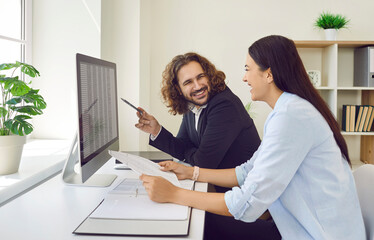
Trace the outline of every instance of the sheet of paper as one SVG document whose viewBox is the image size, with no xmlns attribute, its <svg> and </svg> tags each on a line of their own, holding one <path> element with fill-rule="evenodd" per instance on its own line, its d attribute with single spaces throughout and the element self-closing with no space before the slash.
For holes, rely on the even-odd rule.
<svg viewBox="0 0 374 240">
<path fill-rule="evenodd" d="M 107 196 L 101 204 L 90 216 L 90 218 L 122 219 L 152 220 L 183 220 L 187 219 L 188 215 L 188 207 L 180 205 L 168 203 L 158 203 L 154 202 L 146 195 L 139 195 L 136 197 L 130 197 L 126 195 L 116 195 L 112 194 Z"/>
<path fill-rule="evenodd" d="M 125 164 L 134 171 L 138 173 L 139 174 L 143 174 L 155 176 L 160 176 L 166 179 L 176 186 L 180 187 L 181 186 L 175 174 L 171 172 L 165 172 L 161 170 L 160 171 L 160 166 L 156 163 L 155 163 L 148 159 L 138 156 L 126 153 L 115 151 L 113 151 L 109 150 L 109 154 L 121 162 Z"/>
<path fill-rule="evenodd" d="M 94 212 L 90 216 L 90 218 L 121 219 L 152 220 L 187 220 L 189 207 L 170 203 L 157 203 L 150 200 L 140 180 L 138 179 L 125 179 L 112 190 L 108 194 L 104 200 Z M 190 180 L 185 181 L 183 180 L 181 185 L 184 188 L 192 190 L 194 182 Z"/>
</svg>

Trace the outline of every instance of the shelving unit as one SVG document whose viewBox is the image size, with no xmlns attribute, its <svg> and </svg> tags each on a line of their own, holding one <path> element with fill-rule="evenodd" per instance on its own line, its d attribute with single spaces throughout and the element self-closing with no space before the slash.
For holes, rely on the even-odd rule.
<svg viewBox="0 0 374 240">
<path fill-rule="evenodd" d="M 341 127 L 342 119 L 342 107 L 344 104 L 351 105 L 374 105 L 374 87 L 353 87 L 354 69 L 354 48 L 374 45 L 374 41 L 295 41 L 295 44 L 303 61 L 306 70 L 317 70 L 321 71 L 321 86 L 316 88 L 327 103 Z M 361 162 L 374 164 L 374 132 L 347 132 L 341 131 L 347 143 L 350 156 L 353 164 L 359 164 Z"/>
</svg>

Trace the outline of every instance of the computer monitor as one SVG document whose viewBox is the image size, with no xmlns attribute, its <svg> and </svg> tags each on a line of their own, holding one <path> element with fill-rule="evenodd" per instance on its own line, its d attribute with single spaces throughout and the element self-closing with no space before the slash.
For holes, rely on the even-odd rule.
<svg viewBox="0 0 374 240">
<path fill-rule="evenodd" d="M 117 175 L 105 174 L 94 174 L 97 170 L 105 164 L 111 157 L 107 150 L 119 150 L 118 110 L 117 101 L 117 92 L 116 67 L 115 63 L 110 62 L 80 54 L 76 54 L 77 78 L 78 131 L 71 147 L 70 152 L 63 171 L 63 180 L 69 184 L 77 184 L 89 186 L 109 186 L 115 179 Z M 78 161 L 79 173 L 75 172 L 74 167 Z"/>
</svg>

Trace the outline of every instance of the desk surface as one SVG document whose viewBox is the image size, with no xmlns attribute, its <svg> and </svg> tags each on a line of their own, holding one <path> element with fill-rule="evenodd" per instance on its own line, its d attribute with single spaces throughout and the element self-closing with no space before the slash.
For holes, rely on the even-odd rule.
<svg viewBox="0 0 374 240">
<path fill-rule="evenodd" d="M 23 150 L 20 167 L 18 172 L 13 174 L 0 176 L 0 206 L 15 196 L 33 187 L 48 178 L 58 173 L 63 167 L 71 142 L 66 140 L 52 140 L 28 139 L 28 140 Z"/>
<path fill-rule="evenodd" d="M 120 180 L 126 177 L 134 178 L 138 177 L 135 173 L 129 170 L 113 170 L 114 160 L 110 159 L 99 171 L 99 173 L 114 173 L 118 176 L 114 183 L 109 187 L 105 188 L 70 186 L 64 184 L 60 174 L 56 176 L 14 200 L 0 207 L 0 239 L 5 239 L 9 240 L 18 239 L 38 240 L 43 239 L 65 240 L 70 239 L 153 239 L 163 239 L 154 237 L 147 238 L 143 237 L 91 236 L 74 235 L 72 233 L 76 227 L 80 224 L 103 199 L 108 191 L 112 189 Z M 203 239 L 203 233 L 205 212 L 197 209 L 192 209 L 189 236 L 180 238 L 193 239 Z M 195 189 L 199 191 L 207 191 L 207 184 L 203 183 L 196 183 Z M 169 239 L 181 239 L 177 237 Z"/>
</svg>

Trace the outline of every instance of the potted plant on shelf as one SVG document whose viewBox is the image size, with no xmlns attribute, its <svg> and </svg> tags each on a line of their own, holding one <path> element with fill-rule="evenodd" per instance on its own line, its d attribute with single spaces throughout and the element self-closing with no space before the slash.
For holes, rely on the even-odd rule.
<svg viewBox="0 0 374 240">
<path fill-rule="evenodd" d="M 18 69 L 19 75 L 23 73 L 33 78 L 40 76 L 39 72 L 32 66 L 24 63 L 18 62 L 12 63 L 0 64 L 0 95 L 1 93 L 0 105 L 0 175 L 11 174 L 17 172 L 22 154 L 23 146 L 26 142 L 26 135 L 30 134 L 33 130 L 33 126 L 29 121 L 33 116 L 43 114 L 42 110 L 46 108 L 46 103 L 41 95 L 38 94 L 39 90 L 30 88 L 31 81 L 21 80 L 19 76 L 15 76 Z M 10 77 L 6 76 L 10 73 Z"/>
<path fill-rule="evenodd" d="M 322 12 L 315 22 L 315 26 L 319 28 L 324 29 L 325 32 L 326 40 L 336 40 L 337 30 L 341 29 L 342 28 L 347 28 L 347 24 L 351 21 L 344 16 L 340 14 L 332 14 L 328 12 Z"/>
</svg>

